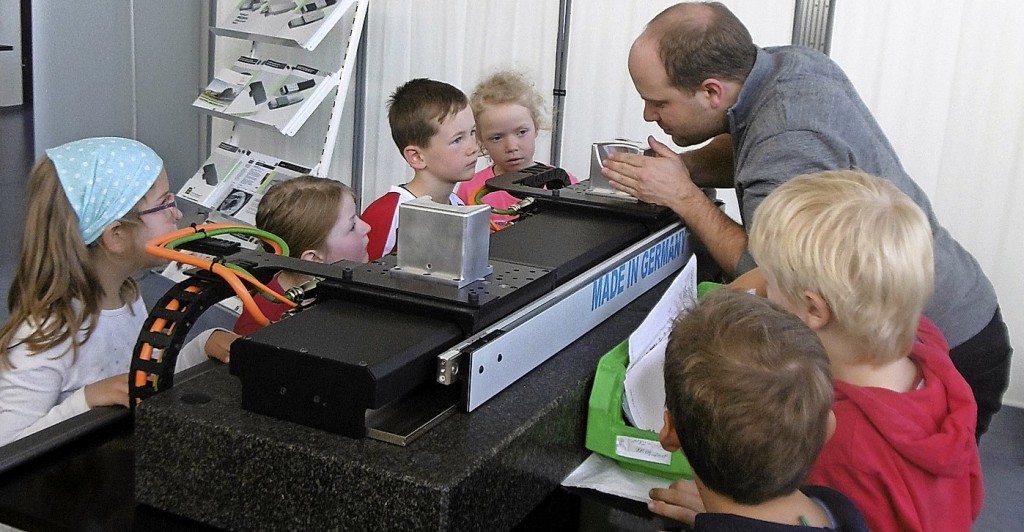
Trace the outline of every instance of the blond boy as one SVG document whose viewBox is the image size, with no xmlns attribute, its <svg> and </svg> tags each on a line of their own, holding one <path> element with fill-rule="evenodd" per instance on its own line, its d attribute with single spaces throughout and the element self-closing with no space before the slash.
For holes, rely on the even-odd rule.
<svg viewBox="0 0 1024 532">
<path fill-rule="evenodd" d="M 975 440 L 976 406 L 970 389 L 949 359 L 949 348 L 941 332 L 921 313 L 934 287 L 931 230 L 921 209 L 889 182 L 857 171 L 831 171 L 797 177 L 776 189 L 756 210 L 749 238 L 749 248 L 764 276 L 768 298 L 795 314 L 819 336 L 828 353 L 835 387 L 836 434 L 825 446 L 809 478 L 811 483 L 831 486 L 848 495 L 861 510 L 873 530 L 968 530 L 980 511 L 983 498 L 980 464 Z"/>
</svg>

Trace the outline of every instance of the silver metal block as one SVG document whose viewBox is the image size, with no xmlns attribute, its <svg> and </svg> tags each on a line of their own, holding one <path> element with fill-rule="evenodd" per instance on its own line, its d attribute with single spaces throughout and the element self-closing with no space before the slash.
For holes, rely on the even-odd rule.
<svg viewBox="0 0 1024 532">
<path fill-rule="evenodd" d="M 486 205 L 472 206 L 457 206 L 435 203 L 428 197 L 421 197 L 399 206 L 399 221 L 397 245 L 397 266 L 391 270 L 391 275 L 410 276 L 445 284 L 456 285 L 461 288 L 491 274 L 493 270 L 488 261 L 490 234 L 489 227 L 490 207 Z"/>
<path fill-rule="evenodd" d="M 645 154 L 645 149 L 640 142 L 618 139 L 614 141 L 597 142 L 592 145 L 592 156 L 589 181 L 586 193 L 629 201 L 638 201 L 632 196 L 612 188 L 607 178 L 601 173 L 605 159 L 613 153 L 622 152 Z"/>
</svg>

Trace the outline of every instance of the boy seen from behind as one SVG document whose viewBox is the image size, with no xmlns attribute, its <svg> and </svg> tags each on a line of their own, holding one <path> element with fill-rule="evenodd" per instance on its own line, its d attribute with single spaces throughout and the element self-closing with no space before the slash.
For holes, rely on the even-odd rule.
<svg viewBox="0 0 1024 532">
<path fill-rule="evenodd" d="M 665 359 L 666 410 L 661 444 L 668 450 L 682 449 L 692 467 L 697 491 L 704 510 L 693 522 L 693 530 L 817 530 L 864 531 L 868 529 L 856 508 L 844 495 L 829 488 L 804 485 L 809 471 L 835 424 L 831 416 L 832 388 L 827 356 L 819 339 L 799 319 L 761 297 L 730 290 L 718 290 L 703 297 L 696 307 L 677 321 L 670 336 Z"/>
<path fill-rule="evenodd" d="M 428 196 L 438 203 L 457 205 L 464 204 L 453 192 L 456 184 L 473 178 L 479 153 L 473 114 L 465 94 L 454 86 L 430 79 L 418 78 L 410 81 L 399 87 L 391 97 L 388 106 L 388 117 L 393 139 L 404 159 L 414 171 L 413 179 L 404 185 L 395 186 L 368 206 L 361 218 L 370 225 L 368 250 L 369 260 L 373 261 L 396 250 L 399 205 L 421 196 Z"/>
<path fill-rule="evenodd" d="M 889 182 L 857 171 L 832 171 L 798 177 L 779 187 L 758 207 L 749 236 L 749 249 L 765 277 L 768 298 L 795 314 L 817 334 L 828 353 L 835 389 L 836 433 L 824 448 L 808 480 L 832 487 L 848 495 L 863 513 L 872 530 L 969 530 L 980 512 L 984 495 L 975 436 L 976 406 L 970 388 L 952 364 L 945 338 L 921 312 L 932 291 L 933 263 L 931 232 L 922 210 Z"/>
</svg>

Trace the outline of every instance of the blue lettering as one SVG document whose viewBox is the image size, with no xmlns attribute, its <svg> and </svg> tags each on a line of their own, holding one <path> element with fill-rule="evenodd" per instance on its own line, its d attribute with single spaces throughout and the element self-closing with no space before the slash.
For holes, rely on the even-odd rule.
<svg viewBox="0 0 1024 532">
<path fill-rule="evenodd" d="M 684 236 L 681 232 L 673 235 L 645 251 L 639 256 L 633 258 L 595 280 L 592 284 L 591 311 L 594 311 L 624 292 L 628 288 L 640 280 L 656 272 L 682 255 L 684 240 Z"/>
<path fill-rule="evenodd" d="M 638 257 L 635 257 L 629 261 L 629 269 L 628 273 L 627 286 L 631 286 L 636 283 L 639 277 L 639 264 Z"/>
</svg>

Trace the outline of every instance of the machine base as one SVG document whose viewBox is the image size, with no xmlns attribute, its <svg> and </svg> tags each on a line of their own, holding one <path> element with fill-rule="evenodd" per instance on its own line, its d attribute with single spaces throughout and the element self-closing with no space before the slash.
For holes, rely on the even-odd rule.
<svg viewBox="0 0 1024 532">
<path fill-rule="evenodd" d="M 470 414 L 458 411 L 405 448 L 369 439 L 352 439 L 242 410 L 240 403 L 240 382 L 221 367 L 147 400 L 136 412 L 136 499 L 142 504 L 222 528 L 240 530 L 321 529 L 366 530 L 507 530 L 515 526 L 589 454 L 583 446 L 587 392 L 599 357 L 627 337 L 656 302 L 667 282 L 636 300 Z"/>
</svg>

